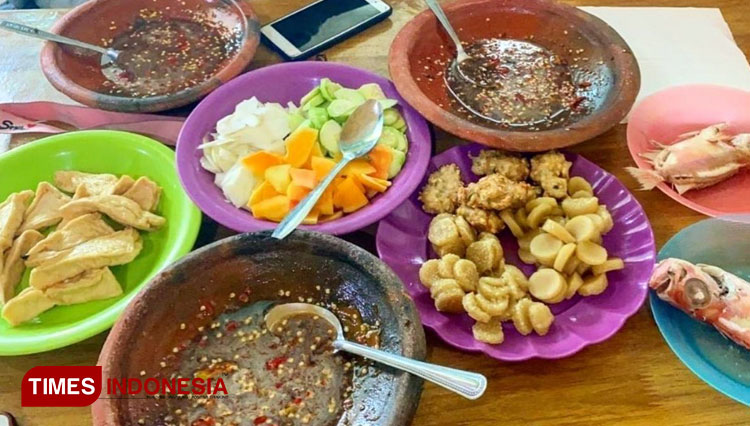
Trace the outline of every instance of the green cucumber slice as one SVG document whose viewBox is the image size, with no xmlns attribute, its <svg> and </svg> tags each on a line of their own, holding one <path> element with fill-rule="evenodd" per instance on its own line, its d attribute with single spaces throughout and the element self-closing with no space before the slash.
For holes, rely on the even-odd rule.
<svg viewBox="0 0 750 426">
<path fill-rule="evenodd" d="M 298 111 L 295 112 L 291 114 L 289 114 L 288 119 L 290 130 L 290 132 L 295 130 L 296 129 L 305 121 L 305 117 Z"/>
<path fill-rule="evenodd" d="M 384 110 L 387 109 L 391 108 L 397 105 L 398 101 L 394 99 L 381 99 L 377 101 L 381 104 L 381 105 Z"/>
<path fill-rule="evenodd" d="M 393 124 L 397 122 L 400 117 L 400 115 L 397 110 L 393 109 L 394 108 L 390 108 L 385 110 L 383 114 L 384 116 L 384 125 L 388 126 L 392 126 Z"/>
<path fill-rule="evenodd" d="M 336 91 L 335 96 L 336 100 L 345 100 L 349 101 L 357 106 L 361 105 L 366 101 L 365 97 L 356 90 L 343 87 Z"/>
<path fill-rule="evenodd" d="M 308 116 L 311 122 L 313 127 L 319 129 L 322 127 L 325 122 L 329 120 L 329 116 L 325 107 L 312 107 L 308 112 Z"/>
<path fill-rule="evenodd" d="M 403 133 L 406 131 L 407 127 L 406 123 L 403 118 L 404 117 L 399 117 L 398 121 L 391 126 L 395 128 L 398 130 Z"/>
<path fill-rule="evenodd" d="M 374 83 L 368 83 L 361 86 L 358 90 L 359 93 L 367 99 L 377 99 L 375 100 L 385 99 L 386 97 L 381 88 L 378 84 Z"/>
<path fill-rule="evenodd" d="M 300 101 L 300 106 L 302 106 L 316 96 L 320 94 L 320 90 L 319 87 L 315 87 L 315 88 L 302 97 Z"/>
<path fill-rule="evenodd" d="M 326 102 L 326 101 L 320 93 L 318 93 L 307 101 L 302 107 L 303 112 L 304 111 L 308 111 L 313 108 L 316 107 L 320 106 Z"/>
<path fill-rule="evenodd" d="M 399 145 L 405 145 L 399 139 L 403 138 L 403 135 L 397 130 L 393 128 L 388 126 L 384 126 L 382 132 L 381 137 L 379 138 L 377 143 L 386 145 L 393 149 L 399 150 Z"/>
<path fill-rule="evenodd" d="M 334 95 L 342 86 L 337 83 L 333 82 L 327 78 L 322 78 L 319 86 L 321 95 L 328 101 L 331 101 L 335 99 Z"/>
<path fill-rule="evenodd" d="M 340 152 L 339 144 L 342 128 L 338 122 L 334 120 L 328 120 L 321 126 L 319 134 L 319 139 L 322 146 L 329 153 L 333 156 L 334 155 Z"/>
<path fill-rule="evenodd" d="M 388 179 L 392 179 L 400 172 L 403 167 L 406 160 L 406 154 L 400 151 L 392 149 L 393 158 L 388 171 Z"/>
<path fill-rule="evenodd" d="M 352 114 L 359 105 L 345 99 L 334 99 L 327 107 L 327 111 L 330 117 L 337 119 L 340 118 L 345 118 Z M 341 92 L 345 88 L 341 88 L 337 93 Z"/>
</svg>

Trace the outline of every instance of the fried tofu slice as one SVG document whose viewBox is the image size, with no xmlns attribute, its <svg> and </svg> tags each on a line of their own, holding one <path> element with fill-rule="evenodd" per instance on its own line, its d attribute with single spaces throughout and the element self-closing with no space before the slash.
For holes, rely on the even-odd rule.
<svg viewBox="0 0 750 426">
<path fill-rule="evenodd" d="M 146 177 L 140 177 L 135 182 L 127 191 L 122 194 L 123 196 L 136 202 L 144 210 L 153 212 L 155 209 L 159 201 L 161 193 L 161 188 L 153 181 Z"/>
<path fill-rule="evenodd" d="M 77 217 L 48 235 L 32 247 L 27 254 L 26 265 L 30 267 L 38 266 L 42 263 L 50 260 L 65 250 L 92 239 L 114 233 L 114 229 L 103 220 L 100 214 L 96 213 L 90 213 Z"/>
<path fill-rule="evenodd" d="M 16 232 L 16 236 L 28 230 L 39 230 L 56 224 L 62 220 L 60 209 L 63 205 L 70 201 L 70 197 L 66 195 L 47 182 L 40 182 L 37 187 L 34 199 L 25 212 L 23 222 Z"/>
<path fill-rule="evenodd" d="M 142 248 L 142 241 L 138 232 L 132 228 L 127 229 L 87 241 L 64 251 L 59 255 L 32 269 L 29 281 L 32 287 L 43 290 L 59 282 L 80 274 L 87 270 L 101 268 L 108 266 L 124 264 L 133 260 L 140 252 Z"/>
<path fill-rule="evenodd" d="M 53 307 L 56 304 L 50 299 L 40 290 L 29 287 L 24 290 L 5 304 L 3 306 L 1 316 L 12 326 L 16 326 L 24 322 L 31 320 L 43 312 Z"/>
<path fill-rule="evenodd" d="M 78 275 L 51 286 L 44 290 L 44 294 L 55 303 L 59 305 L 67 305 L 83 303 L 95 300 L 105 299 L 118 296 L 122 294 L 122 288 L 109 267 L 96 269 L 88 270 Z"/>
<path fill-rule="evenodd" d="M 5 259 L 4 263 L 0 268 L 0 304 L 4 304 L 10 300 L 15 293 L 15 288 L 22 278 L 25 268 L 23 257 L 31 247 L 44 238 L 42 234 L 35 230 L 27 230 L 22 233 L 13 243 Z"/>
<path fill-rule="evenodd" d="M 146 231 L 153 231 L 159 228 L 167 221 L 162 217 L 145 210 L 136 202 L 123 196 L 117 195 L 98 195 L 71 201 L 62 207 L 62 212 L 65 217 L 76 217 L 87 213 L 98 212 L 105 214 L 113 220 L 126 226 L 131 226 L 138 229 Z"/>
<path fill-rule="evenodd" d="M 22 223 L 24 219 L 24 215 L 28 203 L 35 193 L 30 190 L 25 190 L 10 195 L 4 202 L 0 204 L 0 254 L 12 245 L 13 239 Z"/>
<path fill-rule="evenodd" d="M 81 185 L 90 195 L 108 194 L 112 194 L 112 189 L 117 183 L 119 179 L 115 176 L 111 174 L 94 174 L 75 171 L 57 171 L 54 175 L 54 184 L 63 191 L 70 193 L 75 193 Z"/>
</svg>

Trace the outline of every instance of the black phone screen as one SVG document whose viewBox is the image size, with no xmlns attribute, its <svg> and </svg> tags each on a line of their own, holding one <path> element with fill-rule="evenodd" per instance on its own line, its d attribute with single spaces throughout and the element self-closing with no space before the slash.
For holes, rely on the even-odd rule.
<svg viewBox="0 0 750 426">
<path fill-rule="evenodd" d="M 271 25 L 275 29 L 297 48 L 303 52 L 333 38 L 351 28 L 378 15 L 382 12 L 364 0 L 324 0 L 299 11 Z"/>
</svg>

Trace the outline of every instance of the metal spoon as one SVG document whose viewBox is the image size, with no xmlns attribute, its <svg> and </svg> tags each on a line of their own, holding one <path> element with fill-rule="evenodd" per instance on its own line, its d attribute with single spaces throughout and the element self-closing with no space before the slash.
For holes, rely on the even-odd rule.
<svg viewBox="0 0 750 426">
<path fill-rule="evenodd" d="M 283 239 L 298 226 L 312 209 L 327 187 L 344 167 L 351 161 L 368 153 L 376 144 L 381 135 L 383 126 L 383 112 L 381 104 L 375 100 L 368 100 L 356 109 L 346 122 L 342 130 L 339 147 L 343 157 L 322 181 L 281 221 L 272 234 L 274 238 Z"/>
<path fill-rule="evenodd" d="M 104 67 L 109 65 L 117 60 L 120 51 L 114 49 L 101 47 L 66 37 L 14 22 L 4 20 L 0 22 L 0 28 L 1 28 L 24 35 L 40 39 L 70 45 L 84 49 L 95 51 L 101 54 L 100 65 Z"/>
<path fill-rule="evenodd" d="M 343 351 L 358 355 L 410 373 L 430 381 L 469 399 L 473 400 L 482 396 L 487 386 L 487 379 L 481 374 L 454 369 L 424 362 L 397 355 L 346 340 L 344 336 L 342 326 L 337 317 L 327 309 L 315 305 L 304 303 L 290 303 L 277 305 L 268 311 L 265 317 L 265 322 L 268 329 L 274 330 L 276 324 L 288 317 L 306 314 L 311 315 L 316 315 L 325 320 L 336 330 L 336 337 L 333 344 L 335 351 Z"/>
</svg>

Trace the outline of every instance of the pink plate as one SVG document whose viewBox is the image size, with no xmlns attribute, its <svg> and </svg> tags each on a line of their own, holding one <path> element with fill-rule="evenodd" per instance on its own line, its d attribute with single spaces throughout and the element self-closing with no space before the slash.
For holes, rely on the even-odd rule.
<svg viewBox="0 0 750 426">
<path fill-rule="evenodd" d="M 731 133 L 750 132 L 750 92 L 713 85 L 686 85 L 671 88 L 655 93 L 646 98 L 633 109 L 627 129 L 628 148 L 639 168 L 648 169 L 652 167 L 639 155 L 654 148 L 648 141 L 653 140 L 668 144 L 673 143 L 678 135 L 719 123 L 728 123 Z M 658 185 L 659 189 L 678 202 L 696 211 L 713 217 L 728 214 L 750 212 L 750 170 L 744 169 L 733 177 L 716 185 L 699 190 L 693 190 L 681 195 L 665 183 Z"/>
<path fill-rule="evenodd" d="M 652 229 L 640 204 L 616 178 L 583 157 L 567 153 L 568 160 L 573 162 L 571 175 L 584 177 L 591 183 L 600 202 L 608 206 L 615 224 L 612 230 L 603 237 L 603 244 L 610 254 L 621 258 L 626 262 L 623 270 L 608 273 L 609 287 L 605 292 L 597 296 L 582 298 L 577 296 L 570 300 L 550 306 L 556 318 L 548 334 L 523 336 L 516 332 L 511 324 L 504 324 L 505 342 L 499 345 L 490 345 L 474 340 L 471 329 L 473 322 L 467 315 L 446 314 L 437 311 L 427 289 L 419 282 L 418 271 L 423 262 L 435 256 L 426 237 L 431 216 L 422 210 L 417 191 L 379 224 L 376 240 L 379 257 L 388 264 L 404 282 L 406 290 L 414 300 L 424 325 L 434 330 L 446 342 L 462 350 L 484 353 L 496 359 L 507 361 L 519 361 L 535 358 L 555 359 L 572 355 L 586 346 L 606 340 L 622 327 L 626 319 L 635 313 L 644 302 L 647 292 L 647 281 L 651 274 L 655 259 L 655 245 Z M 471 161 L 468 154 L 476 156 L 480 150 L 487 148 L 475 144 L 455 147 L 431 159 L 428 174 L 447 162 L 458 164 L 465 181 L 475 181 L 478 177 L 471 173 Z M 509 231 L 503 230 L 499 236 L 504 249 L 506 262 L 518 266 L 529 276 L 535 268 L 521 263 L 517 256 L 517 243 Z"/>
</svg>

